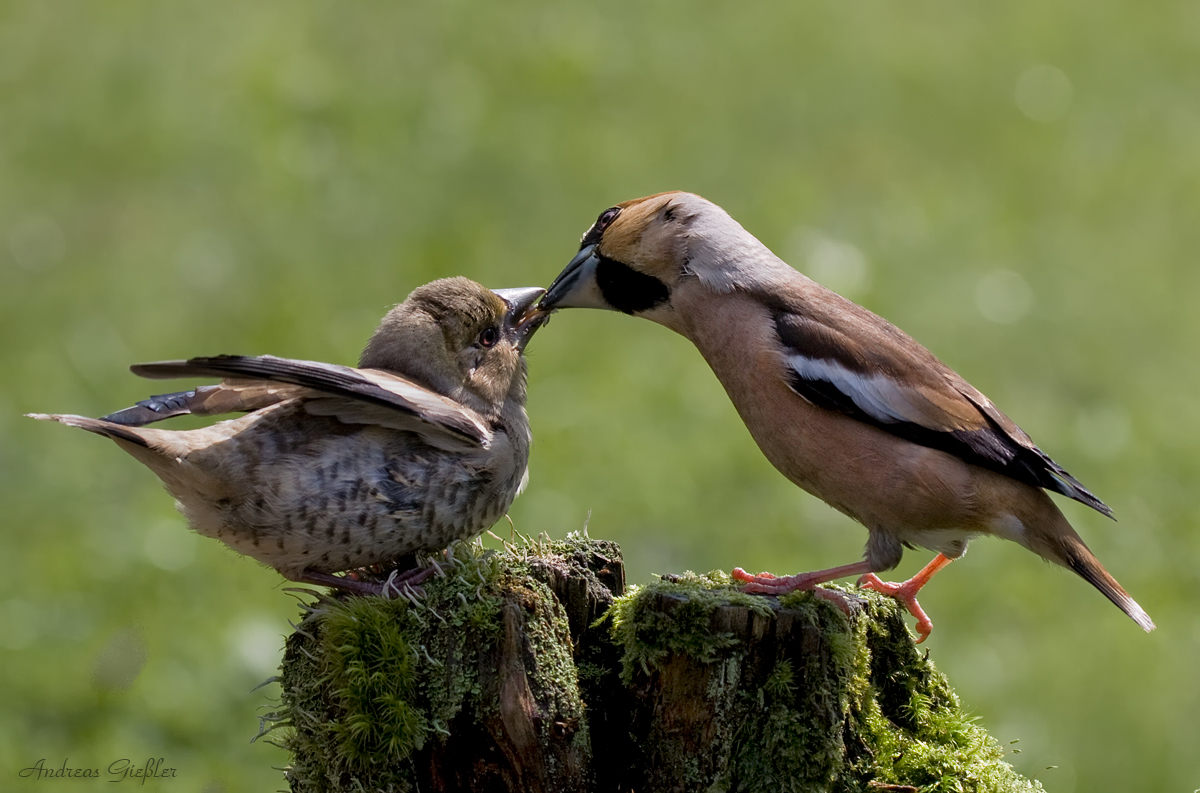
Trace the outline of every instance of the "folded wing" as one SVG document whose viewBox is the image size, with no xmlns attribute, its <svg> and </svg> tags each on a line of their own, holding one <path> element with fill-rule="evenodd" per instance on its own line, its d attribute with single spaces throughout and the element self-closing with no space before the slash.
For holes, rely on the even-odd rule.
<svg viewBox="0 0 1200 793">
<path fill-rule="evenodd" d="M 1112 510 L 1041 450 L 1013 421 L 997 409 L 987 398 L 908 335 L 866 310 L 829 292 L 802 311 L 778 305 L 774 317 L 777 334 L 782 344 L 790 386 L 797 394 L 820 407 L 839 412 L 920 445 L 935 448 L 1026 483 L 1059 492 L 1112 518 Z"/>
</svg>

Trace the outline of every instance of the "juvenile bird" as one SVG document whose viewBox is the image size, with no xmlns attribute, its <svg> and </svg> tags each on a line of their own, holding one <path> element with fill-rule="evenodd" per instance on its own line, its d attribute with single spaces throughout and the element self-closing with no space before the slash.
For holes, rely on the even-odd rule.
<svg viewBox="0 0 1200 793">
<path fill-rule="evenodd" d="M 853 575 L 862 576 L 859 584 L 897 596 L 916 618 L 921 641 L 933 627 L 915 595 L 936 571 L 964 553 L 971 537 L 989 535 L 1011 540 L 1048 560 L 1077 572 L 1148 632 L 1155 625 L 1097 560 L 1043 489 L 1069 496 L 1112 518 L 1111 510 L 1035 445 L 1025 433 L 982 394 L 913 339 L 878 316 L 818 284 L 784 263 L 718 206 L 692 193 L 670 192 L 625 202 L 605 210 L 582 238 L 579 251 L 553 283 L 540 305 L 544 309 L 587 307 L 619 311 L 653 320 L 691 340 L 716 374 L 764 455 L 792 482 L 868 527 L 868 538 L 862 562 L 786 577 L 732 571 L 750 593 L 778 594 Z M 874 573 L 895 568 L 906 545 L 937 550 L 938 556 L 914 578 L 900 584 L 881 581 Z"/>
<path fill-rule="evenodd" d="M 385 316 L 363 351 L 358 368 L 268 356 L 221 356 L 135 365 L 131 371 L 146 378 L 224 377 L 222 384 L 155 397 L 98 420 L 74 415 L 30 414 L 107 436 L 161 478 L 193 529 L 269 566 L 290 580 L 377 594 L 385 587 L 332 573 L 385 563 L 417 551 L 441 549 L 454 540 L 475 536 L 499 520 L 526 483 L 531 434 L 525 409 L 527 377 L 523 349 L 547 316 L 533 307 L 545 290 L 533 288 L 492 291 L 461 276 L 420 286 Z M 143 428 L 144 424 L 182 414 L 211 415 L 246 410 L 247 415 L 199 429 L 180 431 Z"/>
</svg>

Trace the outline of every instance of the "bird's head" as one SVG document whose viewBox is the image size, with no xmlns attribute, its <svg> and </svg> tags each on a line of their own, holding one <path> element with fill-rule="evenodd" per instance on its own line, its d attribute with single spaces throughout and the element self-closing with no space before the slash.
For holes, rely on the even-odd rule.
<svg viewBox="0 0 1200 793">
<path fill-rule="evenodd" d="M 667 192 L 618 204 L 604 211 L 582 238 L 579 251 L 553 283 L 539 306 L 545 310 L 578 307 L 602 308 L 642 316 L 668 324 L 673 294 L 691 281 L 723 293 L 747 285 L 784 264 L 718 206 L 697 195 L 681 192 Z"/>
<path fill-rule="evenodd" d="M 454 277 L 435 281 L 418 288 L 386 315 L 368 343 L 360 359 L 360 367 L 394 371 L 484 413 L 492 415 L 513 399 L 523 406 L 525 399 L 526 368 L 523 356 L 524 346 L 549 315 L 534 306 L 545 291 L 539 288 L 490 290 L 465 277 Z"/>
</svg>

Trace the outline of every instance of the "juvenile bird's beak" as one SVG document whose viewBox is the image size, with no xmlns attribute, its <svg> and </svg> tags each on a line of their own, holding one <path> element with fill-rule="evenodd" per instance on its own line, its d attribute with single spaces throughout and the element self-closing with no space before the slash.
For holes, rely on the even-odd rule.
<svg viewBox="0 0 1200 793">
<path fill-rule="evenodd" d="M 608 309 L 612 308 L 604 298 L 597 282 L 597 270 L 600 260 L 596 244 L 591 244 L 584 247 L 574 256 L 552 284 L 539 305 L 540 310 L 548 311 L 563 308 L 579 307 Z"/>
<path fill-rule="evenodd" d="M 545 294 L 545 290 L 538 287 L 491 290 L 505 303 L 507 308 L 503 322 L 503 332 L 506 337 L 510 338 L 518 350 L 523 350 L 535 331 L 545 323 L 551 313 L 540 308 L 537 303 Z"/>
</svg>

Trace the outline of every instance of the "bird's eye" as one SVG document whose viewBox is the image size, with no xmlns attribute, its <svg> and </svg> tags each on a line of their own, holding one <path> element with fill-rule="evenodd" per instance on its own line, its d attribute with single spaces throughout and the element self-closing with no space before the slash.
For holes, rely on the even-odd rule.
<svg viewBox="0 0 1200 793">
<path fill-rule="evenodd" d="M 494 346 L 499 339 L 500 334 L 496 327 L 488 327 L 482 331 L 479 337 L 479 342 L 484 348 Z"/>
<path fill-rule="evenodd" d="M 594 227 L 595 231 L 601 232 L 609 226 L 621 211 L 619 207 L 613 207 L 604 211 L 598 218 Z"/>
<path fill-rule="evenodd" d="M 581 239 L 581 248 L 590 245 L 598 244 L 601 236 L 605 230 L 615 219 L 620 213 L 620 207 L 612 207 L 602 212 L 595 223 L 588 230 Z"/>
</svg>

